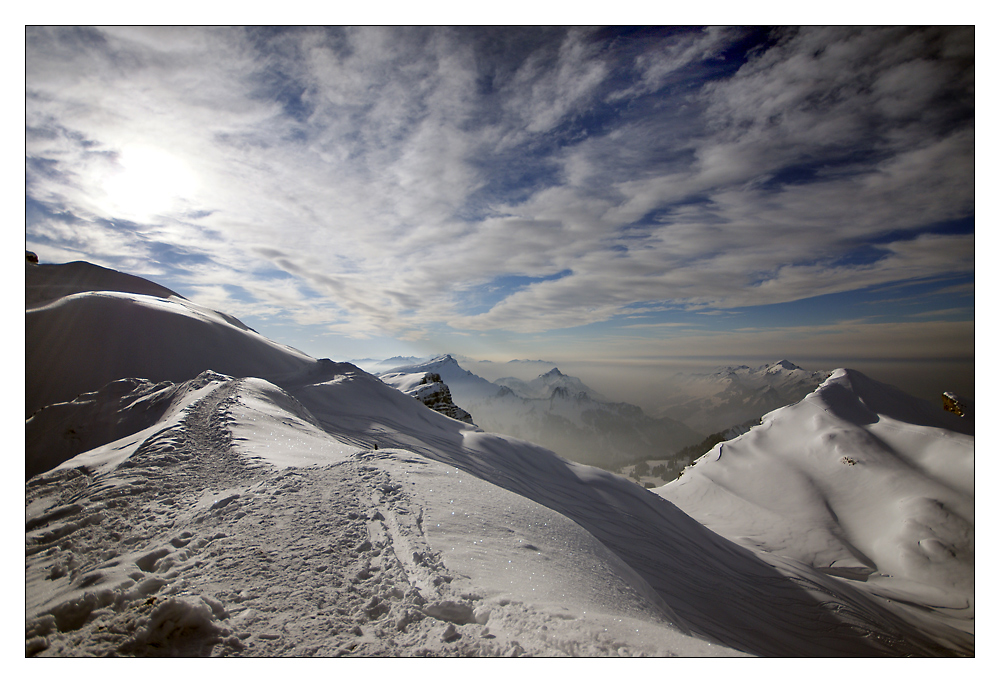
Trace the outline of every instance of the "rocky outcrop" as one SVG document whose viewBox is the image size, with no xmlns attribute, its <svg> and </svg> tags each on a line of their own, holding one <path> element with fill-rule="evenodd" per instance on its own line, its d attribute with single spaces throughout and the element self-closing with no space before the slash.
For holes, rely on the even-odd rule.
<svg viewBox="0 0 1000 683">
<path fill-rule="evenodd" d="M 454 403 L 450 389 L 443 381 L 439 374 L 431 372 L 425 372 L 420 375 L 401 373 L 391 373 L 380 377 L 382 381 L 415 398 L 423 403 L 429 408 L 454 419 L 473 424 L 472 415 Z"/>
<path fill-rule="evenodd" d="M 974 403 L 972 400 L 949 391 L 942 394 L 943 408 L 944 410 L 965 418 L 971 422 L 974 422 Z"/>
</svg>

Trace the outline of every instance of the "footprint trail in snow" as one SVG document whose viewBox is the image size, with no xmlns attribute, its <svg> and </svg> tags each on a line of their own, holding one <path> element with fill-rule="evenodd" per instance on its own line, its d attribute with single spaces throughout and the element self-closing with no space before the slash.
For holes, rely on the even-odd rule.
<svg viewBox="0 0 1000 683">
<path fill-rule="evenodd" d="M 415 478 L 447 479 L 448 467 L 403 450 L 345 451 L 292 411 L 272 423 L 315 449 L 324 437 L 333 464 L 278 468 L 240 445 L 241 423 L 253 419 L 254 381 L 219 378 L 207 394 L 190 404 L 176 422 L 144 439 L 116 468 L 96 458 L 90 467 L 77 460 L 28 481 L 26 535 L 26 653 L 42 656 L 89 655 L 273 656 L 516 655 L 673 654 L 671 642 L 697 654 L 734 654 L 728 650 L 679 634 L 624 581 L 618 589 L 635 617 L 584 612 L 548 603 L 550 610 L 512 599 L 502 577 L 513 576 L 520 582 L 538 577 L 538 589 L 552 591 L 541 566 L 546 558 L 536 545 L 512 537 L 509 554 L 522 570 L 494 571 L 496 582 L 476 585 L 458 569 L 480 562 L 486 547 L 456 550 L 438 520 L 449 510 L 425 510 Z M 294 459 L 295 444 L 272 441 L 278 459 Z M 513 496 L 479 481 L 479 495 L 497 496 L 498 505 Z M 523 535 L 511 518 L 509 534 Z M 622 633 L 641 632 L 641 638 L 622 638 Z M 513 562 L 497 557 L 497 567 Z"/>
</svg>

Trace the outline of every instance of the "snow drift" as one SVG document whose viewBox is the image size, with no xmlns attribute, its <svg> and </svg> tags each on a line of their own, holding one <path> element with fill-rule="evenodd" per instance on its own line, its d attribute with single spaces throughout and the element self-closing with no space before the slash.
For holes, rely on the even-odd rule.
<svg viewBox="0 0 1000 683">
<path fill-rule="evenodd" d="M 132 414 L 143 397 L 160 395 L 159 407 L 132 434 L 92 429 L 110 439 L 28 480 L 26 487 L 26 653 L 42 655 L 119 654 L 242 655 L 519 655 L 934 655 L 971 653 L 971 611 L 945 621 L 915 613 L 906 603 L 930 594 L 881 592 L 807 561 L 723 537 L 660 496 L 607 472 L 571 462 L 529 442 L 486 432 L 436 412 L 350 364 L 314 359 L 260 337 L 234 320 L 176 297 L 78 291 L 29 311 L 28 347 L 37 336 L 44 350 L 27 355 L 27 374 L 41 385 L 26 402 L 64 401 L 51 418 L 53 425 L 74 415 L 109 424 Z M 937 472 L 933 448 L 912 456 L 922 469 Z M 878 478 L 863 494 L 883 497 L 895 479 Z M 130 377 L 128 399 L 109 384 Z M 821 504 L 808 493 L 790 507 Z M 879 436 L 903 450 L 915 442 Z M 96 370 L 89 365 L 103 344 L 117 352 L 97 355 Z M 959 499 L 934 498 L 961 512 Z M 154 391 L 138 379 L 166 383 Z M 946 443 L 970 444 L 961 433 Z M 946 424 L 931 428 L 955 435 Z M 952 537 L 935 531 L 944 546 Z"/>
<path fill-rule="evenodd" d="M 26 408 L 26 416 L 44 406 L 73 399 L 121 378 L 140 377 L 155 382 L 166 381 L 179 382 L 191 379 L 208 369 L 237 376 L 256 376 L 279 380 L 309 370 L 317 361 L 293 349 L 268 340 L 230 316 L 202 307 L 139 278 L 124 279 L 120 273 L 105 271 L 112 274 L 107 289 L 71 293 L 26 310 Z M 29 277 L 36 291 L 55 292 L 73 290 L 84 281 L 95 287 L 102 286 L 102 270 L 93 265 L 72 263 L 63 271 L 61 266 L 27 264 Z M 134 281 L 147 284 L 135 287 L 142 292 L 115 291 L 115 286 L 124 288 Z M 160 290 L 162 295 L 141 293 Z"/>
<path fill-rule="evenodd" d="M 972 653 L 974 609 L 974 440 L 972 423 L 854 371 L 839 369 L 815 391 L 796 404 L 766 415 L 760 426 L 735 439 L 715 446 L 675 481 L 655 491 L 710 528 L 748 548 L 774 556 L 791 558 L 829 575 L 843 577 L 868 594 L 891 601 L 896 608 L 959 651 Z"/>
</svg>

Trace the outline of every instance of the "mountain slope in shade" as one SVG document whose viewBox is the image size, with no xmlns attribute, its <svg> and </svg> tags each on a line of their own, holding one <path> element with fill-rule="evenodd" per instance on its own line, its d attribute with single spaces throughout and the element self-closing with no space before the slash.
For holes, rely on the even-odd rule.
<svg viewBox="0 0 1000 683">
<path fill-rule="evenodd" d="M 171 300 L 119 293 L 105 302 L 122 320 L 155 308 L 163 358 L 146 353 L 129 360 L 137 378 L 159 376 L 162 364 L 204 365 L 219 337 L 249 345 L 246 361 L 266 373 L 290 363 L 294 370 L 279 380 L 201 372 L 186 389 L 176 388 L 164 413 L 133 432 L 79 454 L 26 483 L 26 653 L 41 655 L 502 655 L 700 655 L 744 653 L 789 656 L 967 654 L 969 641 L 961 629 L 919 616 L 896 600 L 871 596 L 862 584 L 780 555 L 748 549 L 713 532 L 664 498 L 602 470 L 570 462 L 535 444 L 481 430 L 441 415 L 348 363 L 310 359 L 276 343 L 256 345 L 233 333 L 239 326 Z M 97 336 L 130 350 L 103 316 L 85 308 L 64 323 L 63 333 L 71 338 Z M 94 419 L 113 421 L 132 406 L 97 386 Z M 67 344 L 61 367 L 89 379 L 88 345 Z M 926 452 L 919 461 L 936 473 Z"/>
<path fill-rule="evenodd" d="M 156 382 L 181 382 L 192 379 L 208 369 L 237 376 L 254 375 L 280 382 L 317 369 L 317 361 L 296 350 L 264 338 L 231 316 L 197 305 L 147 281 L 120 273 L 102 270 L 86 271 L 88 285 L 110 289 L 74 292 L 38 307 L 27 308 L 25 317 L 26 349 L 26 416 L 48 404 L 71 401 L 84 392 L 96 391 L 110 382 L 124 378 L 141 378 Z M 42 266 L 27 263 L 27 279 L 36 290 L 52 293 L 79 288 L 81 264 Z M 128 286 L 142 291 L 136 292 L 113 290 Z"/>
<path fill-rule="evenodd" d="M 885 598 L 959 651 L 972 652 L 974 608 L 974 440 L 972 423 L 852 370 L 839 370 L 800 403 L 770 413 L 751 432 L 719 445 L 700 459 L 677 480 L 655 491 L 713 530 L 757 552 L 791 558 L 827 574 L 845 578 L 874 597 Z"/>
<path fill-rule="evenodd" d="M 665 457 L 685 446 L 700 441 L 701 436 L 676 420 L 651 418 L 638 407 L 630 404 L 606 402 L 595 398 L 579 379 L 564 375 L 555 368 L 521 387 L 515 379 L 512 384 L 535 398 L 521 395 L 511 387 L 491 382 L 462 368 L 453 356 L 445 355 L 420 364 L 395 369 L 392 373 L 432 372 L 441 376 L 450 389 L 456 403 L 473 415 L 477 425 L 488 431 L 507 434 L 543 445 L 573 461 L 610 468 L 630 461 Z"/>
<path fill-rule="evenodd" d="M 202 388 L 212 374 L 207 371 L 194 380 L 178 384 L 167 382 L 153 383 L 143 379 L 125 378 L 109 383 L 97 391 L 82 394 L 72 401 L 48 405 L 35 412 L 25 423 L 25 459 L 26 479 L 48 470 L 78 454 L 140 431 L 156 424 L 185 400 L 187 394 Z"/>
<path fill-rule="evenodd" d="M 72 294 L 94 291 L 114 291 L 144 294 L 164 298 L 184 298 L 170 290 L 145 279 L 85 262 L 73 262 L 65 264 L 48 264 L 26 263 L 26 309 L 35 308 Z"/>
<path fill-rule="evenodd" d="M 805 370 L 786 360 L 753 368 L 745 365 L 724 367 L 709 373 L 679 375 L 671 384 L 676 387 L 674 395 L 665 401 L 658 414 L 681 421 L 698 431 L 709 434 L 721 431 L 746 422 L 756 420 L 766 413 L 796 402 L 815 389 L 829 376 L 830 372 L 814 372 Z"/>
<path fill-rule="evenodd" d="M 570 396 L 585 394 L 595 401 L 608 402 L 606 398 L 583 383 L 580 379 L 561 373 L 556 367 L 529 381 L 521 380 L 515 377 L 505 377 L 495 380 L 495 384 L 507 387 L 523 398 L 536 399 L 550 399 L 556 389 L 562 389 Z"/>
</svg>

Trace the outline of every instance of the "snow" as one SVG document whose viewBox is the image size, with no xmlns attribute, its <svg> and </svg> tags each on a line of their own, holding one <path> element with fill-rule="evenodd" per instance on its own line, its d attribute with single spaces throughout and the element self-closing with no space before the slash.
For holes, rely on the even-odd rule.
<svg viewBox="0 0 1000 683">
<path fill-rule="evenodd" d="M 54 470 L 63 470 L 83 467 L 95 473 L 109 475 L 139 449 L 151 440 L 181 428 L 183 417 L 189 408 L 214 390 L 219 384 L 218 379 L 207 383 L 194 383 L 196 388 L 190 388 L 186 391 L 177 392 L 180 396 L 160 419 L 151 426 L 85 452 L 58 465 Z"/>
<path fill-rule="evenodd" d="M 827 574 L 849 578 L 861 591 L 892 600 L 901 612 L 916 604 L 925 631 L 943 639 L 951 639 L 971 652 L 974 612 L 974 439 L 968 422 L 851 370 L 837 369 L 821 387 L 798 403 L 771 413 L 751 432 L 717 446 L 675 481 L 655 490 L 713 530 L 755 551 L 792 558 Z"/>
<path fill-rule="evenodd" d="M 114 380 L 131 377 L 176 382 L 189 380 L 207 369 L 233 376 L 258 376 L 271 380 L 282 379 L 305 371 L 317 361 L 295 350 L 271 341 L 241 325 L 234 324 L 233 319 L 177 297 L 162 298 L 148 295 L 110 291 L 96 291 L 69 295 L 43 306 L 26 310 L 26 335 L 33 340 L 26 348 L 26 366 L 32 371 L 26 378 L 26 416 L 45 405 L 72 400 L 82 393 L 96 390 Z"/>
<path fill-rule="evenodd" d="M 385 448 L 361 451 L 318 431 L 308 412 L 280 389 L 259 379 L 217 381 L 190 396 L 188 405 L 159 425 L 169 438 L 140 435 L 144 460 L 122 472 L 123 448 L 111 459 L 101 450 L 75 457 L 28 487 L 47 491 L 30 510 L 29 546 L 47 548 L 29 556 L 29 630 L 48 645 L 39 654 L 107 654 L 111 647 L 97 633 L 124 631 L 114 651 L 124 654 L 305 654 L 335 654 L 345 647 L 358 654 L 690 654 L 735 654 L 676 630 L 643 581 L 599 541 L 565 516 L 462 471 L 408 451 Z M 352 523 L 360 527 L 341 580 L 352 587 L 361 605 L 343 616 L 335 599 L 328 610 L 287 605 L 293 594 L 322 595 L 329 581 L 331 538 Z M 286 571 L 269 571 L 266 585 L 223 569 L 253 564 L 263 548 L 273 549 L 270 564 L 288 562 Z M 82 470 L 91 478 L 78 510 L 60 506 L 68 477 Z M 326 638 L 291 638 L 305 618 L 339 624 Z M 138 510 L 144 522 L 140 537 L 108 538 L 106 530 L 127 528 L 124 512 Z M 313 386 L 315 392 L 330 391 L 333 404 L 350 377 Z M 406 399 L 402 406 L 449 426 L 457 424 Z M 153 477 L 169 472 L 170 495 L 149 484 Z M 372 391 L 393 391 L 369 377 L 354 378 Z M 68 524 L 75 524 L 76 543 L 61 546 Z M 71 614 L 58 627 L 44 626 L 51 614 Z M 309 520 L 308 533 L 289 524 L 290 519 Z M 108 505 L 127 494 L 128 508 Z M 372 637 L 384 628 L 399 638 Z M 342 626 L 349 638 L 334 637 Z M 203 472 L 190 477 L 182 468 Z"/>
<path fill-rule="evenodd" d="M 259 378 L 247 378 L 241 382 L 240 390 L 230 411 L 231 421 L 229 425 L 235 449 L 252 460 L 261 460 L 276 468 L 317 466 L 338 463 L 361 451 L 358 447 L 337 441 L 325 433 L 307 409 L 275 385 Z"/>
<path fill-rule="evenodd" d="M 384 382 L 404 393 L 412 395 L 415 390 L 420 386 L 426 384 L 426 379 L 429 373 L 423 372 L 406 373 L 394 372 L 381 375 L 378 377 Z"/>
<path fill-rule="evenodd" d="M 49 355 L 28 355 L 26 376 L 43 385 L 26 400 L 64 400 L 30 418 L 57 424 L 132 415 L 138 402 L 158 397 L 157 410 L 137 430 L 74 456 L 26 482 L 26 653 L 37 656 L 125 655 L 316 656 L 484 655 L 821 656 L 970 654 L 972 649 L 972 437 L 963 419 L 919 404 L 846 370 L 805 401 L 767 416 L 765 424 L 707 454 L 677 484 L 652 492 L 605 471 L 563 459 L 543 447 L 445 417 L 349 363 L 313 359 L 263 338 L 229 318 L 173 297 L 104 291 L 72 294 L 26 313 Z M 109 326 L 108 321 L 149 322 L 153 328 Z M 89 367 L 100 341 L 113 350 Z M 125 395 L 107 383 L 130 377 Z M 48 452 L 42 443 L 25 457 Z"/>
</svg>

